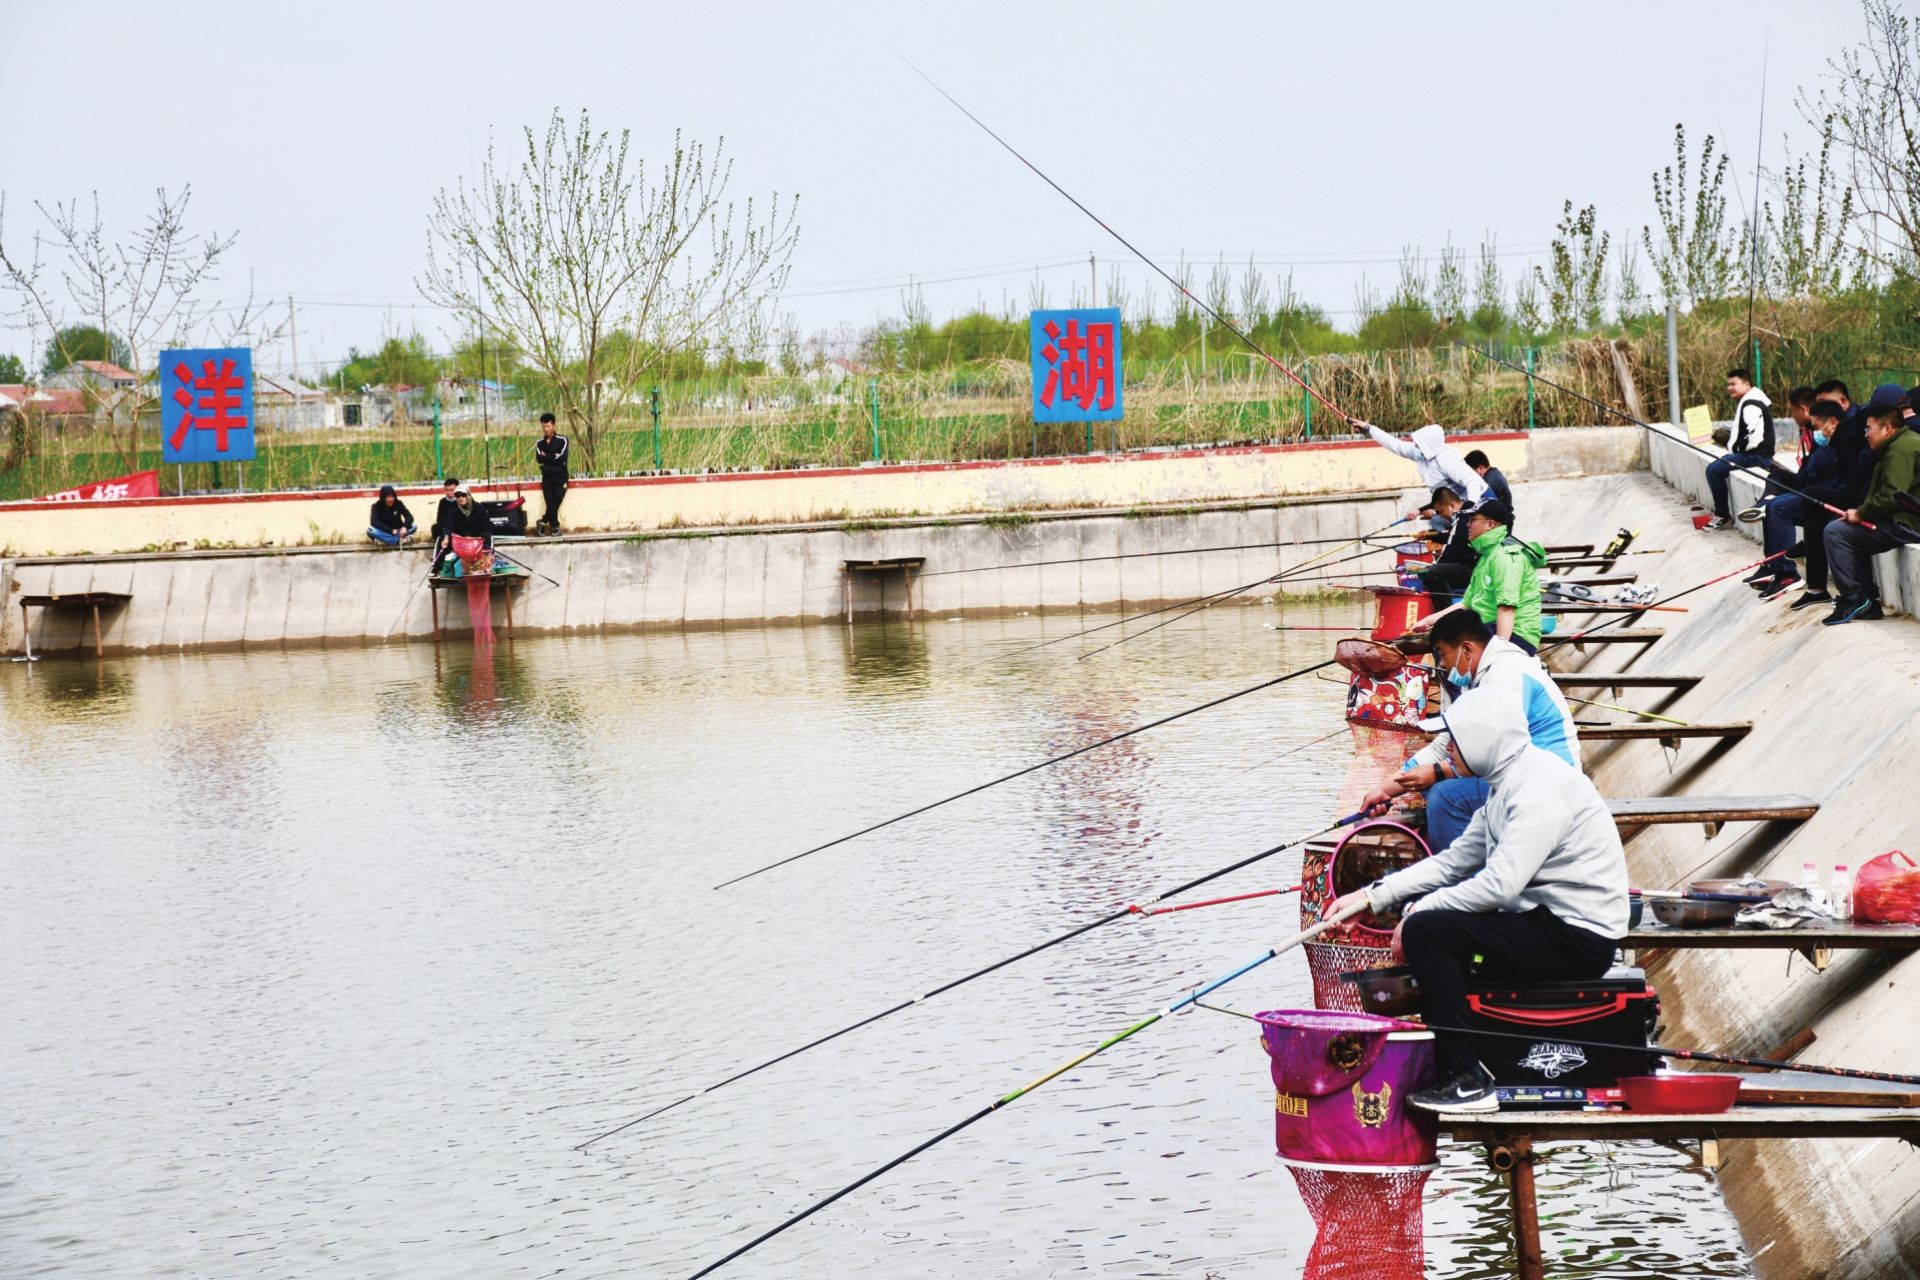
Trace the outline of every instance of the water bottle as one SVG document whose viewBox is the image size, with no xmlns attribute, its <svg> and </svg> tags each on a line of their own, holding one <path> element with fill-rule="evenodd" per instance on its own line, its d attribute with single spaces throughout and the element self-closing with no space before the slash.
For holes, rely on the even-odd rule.
<svg viewBox="0 0 1920 1280">
<path fill-rule="evenodd" d="M 1847 864 L 1835 864 L 1830 896 L 1833 908 L 1834 917 L 1841 920 L 1851 920 L 1853 916 L 1852 881 L 1850 869 Z"/>
<path fill-rule="evenodd" d="M 1804 861 L 1798 886 L 1813 893 L 1819 889 L 1819 872 L 1815 861 Z"/>
</svg>

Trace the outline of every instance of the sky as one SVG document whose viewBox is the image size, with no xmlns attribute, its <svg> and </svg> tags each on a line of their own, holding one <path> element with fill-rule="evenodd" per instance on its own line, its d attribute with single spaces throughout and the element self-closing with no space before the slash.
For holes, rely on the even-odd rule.
<svg viewBox="0 0 1920 1280">
<path fill-rule="evenodd" d="M 1810 142 L 1794 100 L 1863 29 L 1857 0 L 1697 0 L 1590 7 L 1530 4 L 903 4 L 413 3 L 89 5 L 79 40 L 70 3 L 12 0 L 0 6 L 0 179 L 8 250 L 28 253 L 40 203 L 98 195 L 110 227 L 136 224 L 157 189 L 191 184 L 194 227 L 240 233 L 208 298 L 230 307 L 249 294 L 291 310 L 304 374 L 416 327 L 444 351 L 458 328 L 417 293 L 433 196 L 473 173 L 491 140 L 507 152 L 556 108 L 631 133 L 637 155 L 664 156 L 675 134 L 727 142 L 735 198 L 799 195 L 801 234 L 782 310 L 805 332 L 847 333 L 900 311 L 911 279 L 936 320 L 974 306 L 1024 308 L 1036 280 L 1057 306 L 1095 270 L 1103 300 L 1117 272 L 1136 301 L 1153 276 L 1108 235 L 967 120 L 889 49 L 897 49 L 1151 258 L 1259 267 L 1348 324 L 1360 278 L 1390 292 L 1408 246 L 1432 259 L 1449 237 L 1470 252 L 1495 235 L 1509 279 L 1542 257 L 1565 200 L 1594 205 L 1617 243 L 1654 218 L 1649 175 L 1672 158 L 1672 126 L 1721 137 L 1733 155 L 1736 218 L 1751 198 L 1766 66 L 1764 166 Z M 0 349 L 35 361 L 18 320 L 0 318 Z M 257 357 L 265 368 L 288 369 L 293 345 L 284 337 Z"/>
</svg>

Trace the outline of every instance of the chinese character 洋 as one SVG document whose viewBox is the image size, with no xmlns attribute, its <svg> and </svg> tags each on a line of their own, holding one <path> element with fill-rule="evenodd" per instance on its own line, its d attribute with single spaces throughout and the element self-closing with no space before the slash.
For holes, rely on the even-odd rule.
<svg viewBox="0 0 1920 1280">
<path fill-rule="evenodd" d="M 1089 322 L 1083 335 L 1079 320 L 1068 319 L 1064 335 L 1058 323 L 1049 319 L 1042 330 L 1050 340 L 1040 353 L 1050 368 L 1040 396 L 1040 403 L 1051 408 L 1057 399 L 1077 401 L 1082 410 L 1092 409 L 1097 401 L 1101 411 L 1113 409 L 1116 395 L 1116 372 L 1114 364 L 1114 324 L 1106 322 Z"/>
<path fill-rule="evenodd" d="M 236 392 L 244 386 L 244 379 L 235 372 L 235 360 L 223 357 L 217 364 L 212 358 L 202 361 L 202 373 L 196 377 L 187 363 L 181 362 L 174 367 L 174 377 L 181 384 L 172 394 L 184 411 L 168 443 L 175 452 L 182 448 L 190 430 L 214 431 L 216 451 L 224 453 L 229 449 L 228 432 L 247 430 L 249 423 L 246 417 L 231 414 L 243 404 Z"/>
</svg>

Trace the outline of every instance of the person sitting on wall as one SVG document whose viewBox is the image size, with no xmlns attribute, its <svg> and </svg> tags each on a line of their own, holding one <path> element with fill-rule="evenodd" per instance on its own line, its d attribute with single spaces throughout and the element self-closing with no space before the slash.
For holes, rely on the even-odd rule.
<svg viewBox="0 0 1920 1280">
<path fill-rule="evenodd" d="M 1422 585 L 1432 597 L 1435 609 L 1445 608 L 1462 594 L 1470 580 L 1479 555 L 1471 548 L 1468 532 L 1468 521 L 1461 514 L 1464 505 L 1459 494 L 1444 485 L 1433 490 L 1428 506 L 1424 509 L 1446 524 L 1445 540 L 1433 564 L 1418 575 Z"/>
<path fill-rule="evenodd" d="M 1877 389 L 1867 411 L 1866 439 L 1874 457 L 1867 492 L 1858 504 L 1827 524 L 1824 534 L 1825 549 L 1840 596 L 1824 625 L 1839 625 L 1858 620 L 1879 620 L 1884 617 L 1873 572 L 1873 556 L 1920 540 L 1920 517 L 1904 507 L 1896 497 L 1900 492 L 1920 493 L 1920 437 L 1903 425 L 1899 404 L 1883 404 L 1882 388 Z"/>
<path fill-rule="evenodd" d="M 1468 500 L 1477 502 L 1487 493 L 1487 485 L 1446 442 L 1444 429 L 1436 423 L 1417 428 L 1405 441 L 1364 421 L 1355 420 L 1352 425 L 1360 432 L 1395 454 L 1414 462 L 1422 485 L 1429 490 L 1445 485 Z"/>
<path fill-rule="evenodd" d="M 1789 413 L 1798 429 L 1798 453 L 1802 459 L 1813 450 L 1811 408 L 1817 396 L 1813 387 L 1803 385 L 1790 389 L 1788 400 Z"/>
<path fill-rule="evenodd" d="M 1529 740 L 1525 713 L 1512 690 L 1474 689 L 1456 700 L 1444 714 L 1451 765 L 1460 777 L 1482 778 L 1489 786 L 1489 799 L 1458 837 L 1432 856 L 1334 902 L 1329 915 L 1363 904 L 1376 913 L 1410 901 L 1393 933 L 1393 952 L 1411 966 L 1422 995 L 1425 1023 L 1435 1030 L 1440 1082 L 1410 1095 L 1409 1104 L 1428 1110 L 1491 1110 L 1497 1106 L 1493 1079 L 1459 1029 L 1468 1025 L 1467 982 L 1584 980 L 1604 975 L 1628 926 L 1628 876 L 1620 836 L 1606 802 L 1588 778 L 1565 760 Z"/>
<path fill-rule="evenodd" d="M 1477 615 L 1463 610 L 1443 618 L 1432 630 L 1433 661 L 1449 703 L 1473 689 L 1502 689 L 1517 698 L 1524 713 L 1531 742 L 1577 768 L 1581 767 L 1577 726 L 1567 700 L 1538 658 L 1494 634 Z M 1380 817 L 1397 797 L 1416 790 L 1427 793 L 1426 836 L 1432 848 L 1441 849 L 1456 840 L 1489 797 L 1486 779 L 1457 776 L 1450 771 L 1448 739 L 1441 718 L 1422 720 L 1420 728 L 1439 735 L 1408 760 L 1400 772 L 1369 791 L 1361 807 L 1371 816 Z"/>
<path fill-rule="evenodd" d="M 1786 551 L 1790 555 L 1764 564 L 1745 580 L 1767 600 L 1775 599 L 1799 586 L 1803 580 L 1791 557 L 1805 558 L 1805 591 L 1790 607 L 1795 610 L 1832 603 L 1827 587 L 1828 571 L 1823 534 L 1832 516 L 1824 503 L 1843 508 L 1851 500 L 1832 439 L 1844 415 L 1838 402 L 1820 398 L 1809 405 L 1810 435 L 1813 446 L 1790 481 L 1794 492 L 1782 492 L 1765 503 L 1763 544 L 1769 556 Z"/>
<path fill-rule="evenodd" d="M 1753 385 L 1750 373 L 1742 367 L 1727 372 L 1726 391 L 1736 402 L 1725 453 L 1707 464 L 1706 476 L 1713 507 L 1713 516 L 1705 529 L 1725 529 L 1732 524 L 1729 494 L 1729 478 L 1734 469 L 1752 469 L 1764 472 L 1772 463 L 1775 440 L 1769 400 L 1765 393 Z"/>
<path fill-rule="evenodd" d="M 388 484 L 381 487 L 378 498 L 372 505 L 367 533 L 372 541 L 387 546 L 400 546 L 416 534 L 417 528 L 410 511 L 398 497 L 394 485 Z"/>
<path fill-rule="evenodd" d="M 1476 449 L 1465 454 L 1463 462 L 1485 481 L 1492 494 L 1510 506 L 1514 503 L 1510 485 L 1502 472 L 1493 466 L 1484 451 Z"/>
<path fill-rule="evenodd" d="M 1547 560 L 1541 544 L 1521 541 L 1511 535 L 1512 509 L 1497 499 L 1488 498 L 1461 513 L 1468 522 L 1469 545 L 1479 557 L 1461 601 L 1414 623 L 1414 630 L 1425 630 L 1457 610 L 1470 609 L 1499 636 L 1514 643 L 1529 654 L 1537 653 L 1541 634 L 1542 594 L 1538 573 Z"/>
<path fill-rule="evenodd" d="M 431 572 L 439 574 L 453 555 L 452 539 L 456 536 L 479 537 L 491 546 L 494 531 L 490 522 L 474 500 L 469 489 L 463 484 L 451 481 L 455 486 L 451 499 L 443 501 L 443 505 L 446 509 L 436 525 L 440 532 Z"/>
</svg>

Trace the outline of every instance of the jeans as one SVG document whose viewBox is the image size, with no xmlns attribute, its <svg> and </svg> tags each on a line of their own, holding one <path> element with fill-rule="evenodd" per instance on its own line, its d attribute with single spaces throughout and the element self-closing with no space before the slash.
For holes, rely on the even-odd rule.
<svg viewBox="0 0 1920 1280">
<path fill-rule="evenodd" d="M 1890 521 L 1881 521 L 1875 530 L 1833 519 L 1824 530 L 1825 553 L 1831 565 L 1834 582 L 1842 598 L 1858 601 L 1879 596 L 1872 572 L 1872 556 L 1905 544 L 1904 540 L 1887 531 L 1894 527 Z"/>
<path fill-rule="evenodd" d="M 1709 463 L 1705 469 L 1712 500 L 1714 514 L 1722 518 L 1730 518 L 1729 499 L 1729 475 L 1735 468 L 1755 468 L 1765 473 L 1772 460 L 1769 455 L 1756 452 L 1725 454 Z"/>
<path fill-rule="evenodd" d="M 1469 975 L 1487 984 L 1508 981 L 1543 982 L 1598 978 L 1612 966 L 1616 942 L 1565 922 L 1543 906 L 1524 912 L 1469 912 L 1445 909 L 1417 911 L 1404 919 L 1402 943 L 1421 992 L 1425 1022 L 1431 1028 L 1468 1026 L 1467 988 Z M 1478 1059 L 1467 1037 L 1443 1032 L 1434 1038 L 1442 1080 L 1474 1067 Z"/>
<path fill-rule="evenodd" d="M 1442 779 L 1427 790 L 1427 836 L 1430 847 L 1437 853 L 1448 846 L 1462 834 L 1473 817 L 1487 803 L 1491 786 L 1482 778 L 1468 777 Z"/>
<path fill-rule="evenodd" d="M 388 546 L 399 546 L 403 540 L 402 535 L 384 530 L 374 526 L 369 526 L 366 533 L 373 542 Z M 414 532 L 410 529 L 404 532 L 409 536 Z"/>
<path fill-rule="evenodd" d="M 1827 562 L 1823 533 L 1832 517 L 1821 504 L 1795 494 L 1781 494 L 1768 502 L 1764 519 L 1764 548 L 1769 555 L 1789 549 L 1796 541 L 1804 542 L 1806 565 L 1806 585 L 1809 590 L 1824 591 L 1827 586 Z M 1794 571 L 1790 563 L 1779 563 L 1776 570 L 1779 576 L 1792 576 Z M 1796 537 L 1796 529 L 1804 529 L 1804 538 Z"/>
</svg>

